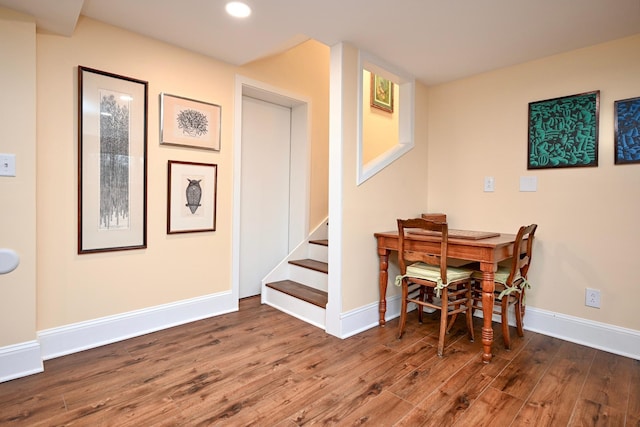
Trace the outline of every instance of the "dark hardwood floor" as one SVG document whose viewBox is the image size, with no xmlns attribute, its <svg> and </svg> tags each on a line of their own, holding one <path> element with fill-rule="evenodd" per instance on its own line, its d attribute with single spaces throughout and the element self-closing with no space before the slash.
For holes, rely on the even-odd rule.
<svg viewBox="0 0 640 427">
<path fill-rule="evenodd" d="M 465 335 L 464 316 L 460 316 L 449 337 L 443 359 L 436 355 L 437 317 L 419 325 L 414 311 L 409 316 L 404 338 L 396 340 L 397 319 L 345 340 L 329 336 L 319 329 L 261 304 L 258 297 L 241 300 L 240 311 L 44 362 L 46 372 L 0 384 L 0 426 L 200 426 L 217 425 L 294 426 L 298 425 L 447 426 L 640 426 L 640 362 L 527 331 L 522 339 L 512 331 L 513 350 L 504 351 L 499 327 L 495 327 L 496 341 L 493 363 L 482 365 L 480 340 L 470 344 Z M 476 337 L 480 337 L 481 319 L 475 319 Z"/>
</svg>

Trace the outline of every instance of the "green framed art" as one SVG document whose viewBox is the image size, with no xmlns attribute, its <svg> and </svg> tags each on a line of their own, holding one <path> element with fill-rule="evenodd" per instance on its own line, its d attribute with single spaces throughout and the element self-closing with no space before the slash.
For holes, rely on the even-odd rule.
<svg viewBox="0 0 640 427">
<path fill-rule="evenodd" d="M 598 137 L 599 115 L 599 100 L 600 90 L 585 93 L 529 103 L 528 132 L 528 160 L 527 169 L 536 169 L 574 167 L 592 167 L 598 165 Z"/>
</svg>

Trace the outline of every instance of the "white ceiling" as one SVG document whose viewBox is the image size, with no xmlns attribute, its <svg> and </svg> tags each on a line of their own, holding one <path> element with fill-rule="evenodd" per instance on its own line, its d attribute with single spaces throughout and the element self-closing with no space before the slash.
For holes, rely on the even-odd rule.
<svg viewBox="0 0 640 427">
<path fill-rule="evenodd" d="M 227 16 L 224 10 L 225 0 L 0 0 L 0 5 L 35 16 L 39 31 L 48 31 L 68 36 L 72 35 L 80 14 L 116 26 L 182 47 L 236 65 L 241 65 L 286 49 L 311 38 L 330 46 L 343 41 L 369 52 L 429 85 L 453 80 L 483 72 L 635 34 L 640 33 L 640 0 L 322 0 L 246 0 L 254 12 L 246 20 L 237 20 Z"/>
</svg>

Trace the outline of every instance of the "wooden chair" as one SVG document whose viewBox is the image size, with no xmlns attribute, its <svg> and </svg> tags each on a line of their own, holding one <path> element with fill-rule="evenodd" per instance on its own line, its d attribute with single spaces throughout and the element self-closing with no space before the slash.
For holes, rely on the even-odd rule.
<svg viewBox="0 0 640 427">
<path fill-rule="evenodd" d="M 406 322 L 408 302 L 416 303 L 419 311 L 419 319 L 422 323 L 422 313 L 425 306 L 441 312 L 438 346 L 438 355 L 443 356 L 445 336 L 448 329 L 447 324 L 449 316 L 455 316 L 459 313 L 466 312 L 467 325 L 469 338 L 472 342 L 474 338 L 472 319 L 472 293 L 471 276 L 473 269 L 447 267 L 448 228 L 447 223 L 430 221 L 420 218 L 415 219 L 397 220 L 399 241 L 398 255 L 400 271 L 400 275 L 396 277 L 396 285 L 402 285 L 402 306 L 398 334 L 398 339 L 402 337 Z M 442 238 L 439 247 L 431 253 L 419 252 L 413 252 L 405 247 L 405 235 L 411 229 L 417 229 L 441 233 Z M 440 298 L 440 305 L 432 303 L 429 297 L 434 291 Z"/>
<path fill-rule="evenodd" d="M 525 310 L 524 299 L 526 290 L 529 286 L 527 275 L 531 263 L 533 242 L 537 224 L 519 227 L 513 247 L 513 256 L 508 266 L 499 266 L 494 279 L 495 286 L 494 295 L 494 313 L 501 315 L 503 337 L 505 347 L 509 350 L 511 345 L 508 318 L 509 307 L 514 305 L 517 332 L 520 337 L 524 336 L 523 327 L 523 319 Z M 474 309 L 480 308 L 482 300 L 482 272 L 476 270 L 472 275 L 474 286 Z"/>
</svg>

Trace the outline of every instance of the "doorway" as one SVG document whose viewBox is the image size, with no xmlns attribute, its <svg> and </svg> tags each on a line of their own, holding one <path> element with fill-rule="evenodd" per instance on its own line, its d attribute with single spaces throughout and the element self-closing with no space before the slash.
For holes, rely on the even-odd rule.
<svg viewBox="0 0 640 427">
<path fill-rule="evenodd" d="M 262 279 L 297 246 L 302 243 L 308 234 L 309 180 L 309 162 L 308 101 L 304 98 L 244 77 L 236 76 L 236 91 L 234 157 L 233 260 L 232 292 L 236 299 L 261 294 Z"/>
<path fill-rule="evenodd" d="M 288 239 L 289 217 L 289 191 L 291 127 L 291 108 L 249 97 L 245 95 L 242 99 L 242 158 L 240 204 L 240 278 L 239 297 L 243 298 L 261 294 L 261 280 L 289 253 Z"/>
</svg>

